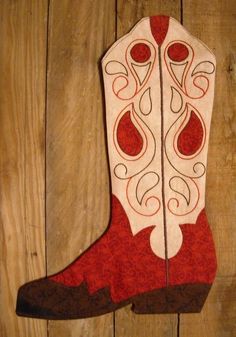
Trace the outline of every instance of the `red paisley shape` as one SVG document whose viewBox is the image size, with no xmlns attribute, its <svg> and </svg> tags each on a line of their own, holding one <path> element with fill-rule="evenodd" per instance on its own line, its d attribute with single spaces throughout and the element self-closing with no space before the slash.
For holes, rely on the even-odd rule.
<svg viewBox="0 0 236 337">
<path fill-rule="evenodd" d="M 193 110 L 192 112 L 191 110 L 190 118 L 187 124 L 183 129 L 179 135 L 178 137 L 177 144 L 178 149 L 180 153 L 186 156 L 190 156 L 194 154 L 198 151 L 202 144 L 204 133 L 202 124 L 200 120 Z"/>
<path fill-rule="evenodd" d="M 123 152 L 130 156 L 134 156 L 138 155 L 141 151 L 143 147 L 143 140 L 139 132 L 133 123 L 131 119 L 131 112 L 127 111 L 121 118 L 118 125 L 117 130 L 117 140 L 120 147 Z"/>
<path fill-rule="evenodd" d="M 172 61 L 179 62 L 183 61 L 188 57 L 189 53 L 188 48 L 182 43 L 176 42 L 169 46 L 168 49 L 167 53 L 169 57 Z"/>
<path fill-rule="evenodd" d="M 157 44 L 158 44 L 160 47 L 163 42 L 165 38 L 168 31 L 169 25 L 169 17 L 167 16 L 151 16 L 150 19 L 150 25 L 152 34 Z"/>
<path fill-rule="evenodd" d="M 139 63 L 143 63 L 149 60 L 149 59 L 151 55 L 151 51 L 149 47 L 149 46 L 144 43 L 138 43 L 134 45 L 131 50 L 130 53 L 133 60 Z"/>
</svg>

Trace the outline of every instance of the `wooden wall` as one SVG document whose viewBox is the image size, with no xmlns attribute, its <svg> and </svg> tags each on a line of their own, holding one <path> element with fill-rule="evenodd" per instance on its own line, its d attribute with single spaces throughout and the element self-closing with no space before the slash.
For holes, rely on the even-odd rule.
<svg viewBox="0 0 236 337">
<path fill-rule="evenodd" d="M 0 234 L 0 337 L 7 337 L 170 337 L 236 337 L 236 226 L 236 38 L 236 6 L 233 0 L 35 0 L 0 0 Z M 96 239 L 106 228 L 109 217 L 109 183 L 105 141 L 104 118 L 104 106 L 99 59 L 111 44 L 130 29 L 142 17 L 156 14 L 166 14 L 181 20 L 189 31 L 201 39 L 215 52 L 217 59 L 217 72 L 216 91 L 210 142 L 207 182 L 207 211 L 213 232 L 218 258 L 218 272 L 216 280 L 206 304 L 201 314 L 139 316 L 130 312 L 129 307 L 101 317 L 75 321 L 47 321 L 16 317 L 15 312 L 16 291 L 22 283 L 57 271 L 69 263 Z"/>
</svg>

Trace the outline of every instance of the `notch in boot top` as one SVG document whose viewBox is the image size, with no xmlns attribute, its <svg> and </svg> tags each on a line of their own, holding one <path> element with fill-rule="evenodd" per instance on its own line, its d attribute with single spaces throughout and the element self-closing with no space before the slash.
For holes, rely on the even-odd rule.
<svg viewBox="0 0 236 337">
<path fill-rule="evenodd" d="M 91 317 L 107 313 L 129 304 L 135 313 L 171 313 L 200 312 L 216 274 L 216 259 L 214 245 L 205 210 L 205 186 L 207 155 L 214 91 L 215 67 L 215 57 L 205 45 L 186 31 L 179 22 L 166 16 L 156 16 L 142 19 L 129 33 L 117 41 L 108 51 L 102 61 L 105 88 L 106 108 L 107 136 L 112 188 L 111 217 L 110 223 L 105 233 L 88 249 L 63 271 L 51 276 L 25 284 L 19 289 L 16 311 L 18 315 L 51 319 L 65 319 Z"/>
</svg>

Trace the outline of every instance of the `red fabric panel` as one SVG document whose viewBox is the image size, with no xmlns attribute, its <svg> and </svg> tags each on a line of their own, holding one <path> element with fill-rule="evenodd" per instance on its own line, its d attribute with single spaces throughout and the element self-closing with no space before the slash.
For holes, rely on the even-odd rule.
<svg viewBox="0 0 236 337">
<path fill-rule="evenodd" d="M 112 216 L 111 223 L 108 229 L 99 240 L 98 240 L 72 264 L 62 272 L 50 277 L 50 279 L 68 286 L 78 286 L 84 279 L 87 283 L 90 294 L 104 287 L 109 287 L 111 292 L 111 296 L 114 302 L 118 302 L 138 294 L 161 288 L 166 286 L 166 277 L 165 260 L 157 257 L 152 251 L 150 245 L 150 236 L 153 226 L 146 228 L 133 237 L 128 219 L 121 204 L 115 196 L 113 196 L 112 203 Z M 203 210 L 199 216 L 196 225 L 182 225 L 184 240 L 181 250 L 177 255 L 169 260 L 170 282 L 171 285 L 188 283 L 195 283 L 199 282 L 208 283 L 212 282 L 215 274 L 216 262 L 211 233 Z"/>
<path fill-rule="evenodd" d="M 113 196 L 112 203 L 112 215 L 111 224 L 107 232 L 80 257 L 69 267 L 62 272 L 51 277 L 52 280 L 62 283 L 68 286 L 78 286 L 83 280 L 87 281 L 89 290 L 91 293 L 103 287 L 110 287 L 112 298 L 114 302 L 118 302 L 131 296 L 165 286 L 166 282 L 165 260 L 159 258 L 153 254 L 150 245 L 150 235 L 153 227 L 146 228 L 133 237 L 128 220 L 123 208 L 117 198 Z"/>
<path fill-rule="evenodd" d="M 152 34 L 155 40 L 160 47 L 166 36 L 169 26 L 169 17 L 167 16 L 151 16 L 150 19 L 150 25 Z"/>
<path fill-rule="evenodd" d="M 181 248 L 177 255 L 169 260 L 170 285 L 184 284 L 189 283 L 212 283 L 215 277 L 217 265 L 215 252 L 212 234 L 210 229 L 205 211 L 205 209 L 203 209 L 198 216 L 196 224 L 185 224 L 181 225 L 183 236 L 183 243 Z"/>
</svg>

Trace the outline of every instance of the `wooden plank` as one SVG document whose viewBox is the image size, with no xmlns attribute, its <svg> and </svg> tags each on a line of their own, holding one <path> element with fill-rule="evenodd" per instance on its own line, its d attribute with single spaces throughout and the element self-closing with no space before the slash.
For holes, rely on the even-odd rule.
<svg viewBox="0 0 236 337">
<path fill-rule="evenodd" d="M 96 239 L 101 235 L 107 226 L 109 218 L 109 180 L 104 131 L 104 115 L 101 77 L 99 75 L 100 65 L 98 61 L 104 52 L 115 39 L 115 2 L 108 0 L 82 0 L 72 1 L 66 0 L 58 1 L 52 0 L 50 7 L 49 67 L 48 79 L 47 148 L 47 250 L 48 274 L 55 273 L 69 264 Z M 113 332 L 113 325 L 112 313 L 101 317 L 83 320 L 54 322 L 49 322 L 49 337 L 71 336 L 111 336 Z"/>
<path fill-rule="evenodd" d="M 207 212 L 215 240 L 218 262 L 218 271 L 216 280 L 205 306 L 201 314 L 181 315 L 180 323 L 180 337 L 190 337 L 236 336 L 236 327 L 235 323 L 236 311 L 235 301 L 236 279 L 236 266 L 235 262 L 236 258 L 235 244 L 236 236 L 235 227 L 236 210 L 235 206 L 236 200 L 236 126 L 235 112 L 236 106 L 235 92 L 236 88 L 236 59 L 235 55 L 236 45 L 236 38 L 235 34 L 236 26 L 236 9 L 234 1 L 228 1 L 214 0 L 210 2 L 203 0 L 195 2 L 184 1 L 184 24 L 189 31 L 207 44 L 216 54 L 217 64 L 216 90 L 209 149 L 209 155 L 207 179 L 207 193 L 206 198 Z"/>
<path fill-rule="evenodd" d="M 151 337 L 158 336 L 160 337 L 165 336 L 172 337 L 177 336 L 177 315 L 135 315 L 130 311 L 130 307 L 119 310 L 115 315 L 115 337 L 128 337 L 132 336 L 139 337 L 147 336 Z M 118 0 L 117 13 L 117 34 L 118 38 L 128 32 L 138 20 L 145 16 L 160 15 L 160 14 L 172 16 L 179 20 L 180 20 L 180 1 L 158 1 L 154 0 L 148 1 L 134 1 Z"/>
<path fill-rule="evenodd" d="M 0 1 L 0 30 L 1 40 L 0 63 L 0 197 L 0 247 L 1 251 L 0 260 L 0 337 L 34 337 L 45 337 L 47 333 L 47 322 L 17 317 L 15 313 L 16 297 L 18 287 L 25 282 L 45 275 L 45 261 L 44 184 L 44 137 L 46 53 L 47 7 L 47 1 Z"/>
<path fill-rule="evenodd" d="M 129 31 L 135 24 L 139 20 L 144 17 L 155 15 L 166 15 L 171 16 L 179 20 L 181 19 L 181 5 L 180 0 L 167 1 L 155 0 L 151 0 L 147 1 L 143 0 L 117 0 L 117 34 L 118 38 Z"/>
</svg>

